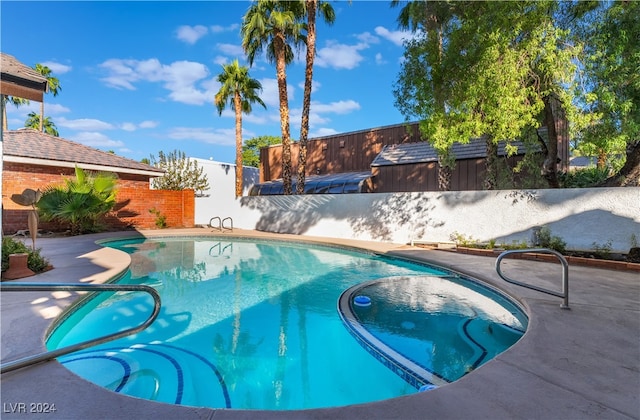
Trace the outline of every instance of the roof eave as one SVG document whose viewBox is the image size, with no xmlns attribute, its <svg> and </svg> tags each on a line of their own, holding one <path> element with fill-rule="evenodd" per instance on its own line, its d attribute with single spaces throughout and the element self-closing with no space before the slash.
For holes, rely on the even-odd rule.
<svg viewBox="0 0 640 420">
<path fill-rule="evenodd" d="M 8 162 L 29 164 L 36 165 L 54 167 L 59 167 L 74 168 L 77 166 L 83 169 L 89 170 L 122 173 L 141 175 L 152 177 L 158 177 L 163 176 L 164 171 L 155 171 L 121 167 L 83 163 L 45 159 L 32 158 L 8 155 L 4 155 L 4 161 Z"/>
</svg>

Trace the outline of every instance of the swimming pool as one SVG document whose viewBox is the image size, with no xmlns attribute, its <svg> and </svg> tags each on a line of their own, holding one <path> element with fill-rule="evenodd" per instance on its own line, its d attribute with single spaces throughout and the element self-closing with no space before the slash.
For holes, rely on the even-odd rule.
<svg viewBox="0 0 640 420">
<path fill-rule="evenodd" d="M 131 254 L 131 269 L 119 283 L 152 285 L 161 293 L 163 305 L 161 314 L 151 327 L 142 333 L 60 358 L 64 365 L 81 376 L 111 390 L 142 398 L 184 405 L 230 408 L 285 410 L 337 406 L 374 401 L 417 392 L 415 384 L 409 383 L 371 355 L 344 325 L 336 309 L 340 295 L 351 287 L 381 278 L 450 275 L 446 270 L 349 250 L 291 243 L 183 238 L 116 241 L 107 244 Z M 79 306 L 54 330 L 47 343 L 50 349 L 92 338 L 100 334 L 127 328 L 145 320 L 153 303 L 145 294 L 118 293 L 111 296 L 96 296 Z"/>
</svg>

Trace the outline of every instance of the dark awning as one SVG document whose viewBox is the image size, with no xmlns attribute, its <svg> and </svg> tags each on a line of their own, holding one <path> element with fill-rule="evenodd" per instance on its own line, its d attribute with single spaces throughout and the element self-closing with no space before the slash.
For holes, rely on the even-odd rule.
<svg viewBox="0 0 640 420">
<path fill-rule="evenodd" d="M 370 189 L 366 181 L 372 177 L 371 172 L 347 172 L 344 173 L 308 176 L 305 181 L 305 194 L 334 194 L 357 193 L 370 192 Z M 277 180 L 271 181 L 254 185 L 248 194 L 252 196 L 265 195 L 283 195 L 283 182 L 281 178 Z M 292 189 L 295 194 L 297 183 L 297 177 L 292 178 Z"/>
</svg>

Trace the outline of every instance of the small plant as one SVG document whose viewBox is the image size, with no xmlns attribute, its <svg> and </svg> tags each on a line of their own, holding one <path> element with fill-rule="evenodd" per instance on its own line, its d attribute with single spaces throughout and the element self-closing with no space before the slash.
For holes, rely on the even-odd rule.
<svg viewBox="0 0 640 420">
<path fill-rule="evenodd" d="M 13 238 L 5 237 L 2 241 L 2 261 L 1 268 L 3 272 L 9 268 L 9 255 L 24 253 L 28 254 L 27 267 L 35 273 L 43 272 L 49 265 L 49 261 L 40 255 L 40 249 L 33 250 L 26 246 L 23 242 L 14 240 Z"/>
<path fill-rule="evenodd" d="M 603 259 L 611 259 L 612 241 L 610 240 L 605 243 L 606 244 L 600 245 L 595 242 L 592 243 L 593 253 L 596 258 Z"/>
<path fill-rule="evenodd" d="M 549 228 L 545 226 L 540 229 L 538 238 L 541 247 L 546 248 L 552 249 L 561 253 L 566 253 L 566 242 L 562 240 L 559 236 L 552 236 Z"/>
<path fill-rule="evenodd" d="M 633 248 L 637 248 L 640 246 L 637 238 L 635 234 L 633 232 L 630 237 L 630 247 Z"/>
<path fill-rule="evenodd" d="M 494 239 L 490 239 L 487 245 L 487 249 L 494 249 L 496 246 L 496 240 Z"/>
<path fill-rule="evenodd" d="M 478 245 L 478 240 L 474 239 L 470 236 L 468 238 L 463 234 L 461 234 L 457 232 L 453 232 L 450 236 L 450 239 L 454 242 L 455 242 L 457 246 L 468 247 L 477 247 Z"/>
<path fill-rule="evenodd" d="M 158 211 L 155 207 L 151 209 L 148 211 L 156 217 L 155 222 L 155 226 L 158 228 L 162 229 L 167 227 L 166 218 L 164 214 L 163 215 L 159 209 Z"/>
</svg>

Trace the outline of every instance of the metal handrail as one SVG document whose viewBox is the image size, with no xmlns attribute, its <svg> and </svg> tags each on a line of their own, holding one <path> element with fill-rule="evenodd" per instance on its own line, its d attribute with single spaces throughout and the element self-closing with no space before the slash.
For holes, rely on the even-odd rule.
<svg viewBox="0 0 640 420">
<path fill-rule="evenodd" d="M 223 219 L 222 219 L 218 216 L 216 216 L 211 218 L 208 225 L 210 228 L 214 228 L 221 232 L 225 231 L 223 230 L 228 230 L 233 231 L 233 221 L 231 217 L 227 217 Z M 224 226 L 224 222 L 228 220 L 231 222 L 231 227 L 228 227 Z M 218 223 L 217 227 L 212 226 L 212 221 L 216 220 L 217 218 Z"/>
<path fill-rule="evenodd" d="M 223 219 L 222 220 L 222 224 L 221 222 L 222 229 L 225 229 L 233 231 L 233 221 L 231 217 L 227 217 Z M 231 227 L 226 227 L 225 228 L 224 223 L 227 219 L 228 220 L 231 222 Z"/>
<path fill-rule="evenodd" d="M 121 331 L 57 349 L 26 357 L 13 361 L 0 364 L 0 374 L 45 361 L 80 350 L 140 332 L 152 324 L 159 314 L 161 307 L 161 303 L 160 296 L 154 288 L 146 285 L 95 284 L 59 283 L 11 283 L 9 284 L 0 284 L 0 292 L 9 291 L 89 291 L 93 292 L 116 291 L 124 291 L 145 292 L 150 294 L 154 300 L 154 305 L 153 312 L 145 322 L 138 326 Z"/>
<path fill-rule="evenodd" d="M 569 296 L 569 287 L 568 283 L 569 273 L 569 264 L 562 254 L 554 250 L 543 248 L 536 248 L 534 249 L 526 249 L 510 250 L 502 252 L 497 258 L 495 264 L 497 274 L 504 280 L 510 283 L 544 293 L 563 298 L 563 303 L 559 306 L 564 309 L 569 309 L 569 304 L 568 300 Z M 514 280 L 505 275 L 501 270 L 500 264 L 503 258 L 514 253 L 535 253 L 550 254 L 556 256 L 560 261 L 563 267 L 562 280 L 562 292 L 553 291 Z"/>
<path fill-rule="evenodd" d="M 222 222 L 220 217 L 216 216 L 214 217 L 212 217 L 209 222 L 209 226 L 210 228 L 214 228 L 213 224 L 212 226 L 212 221 L 216 219 L 218 220 L 218 225 L 217 229 L 221 231 L 222 229 Z"/>
</svg>

